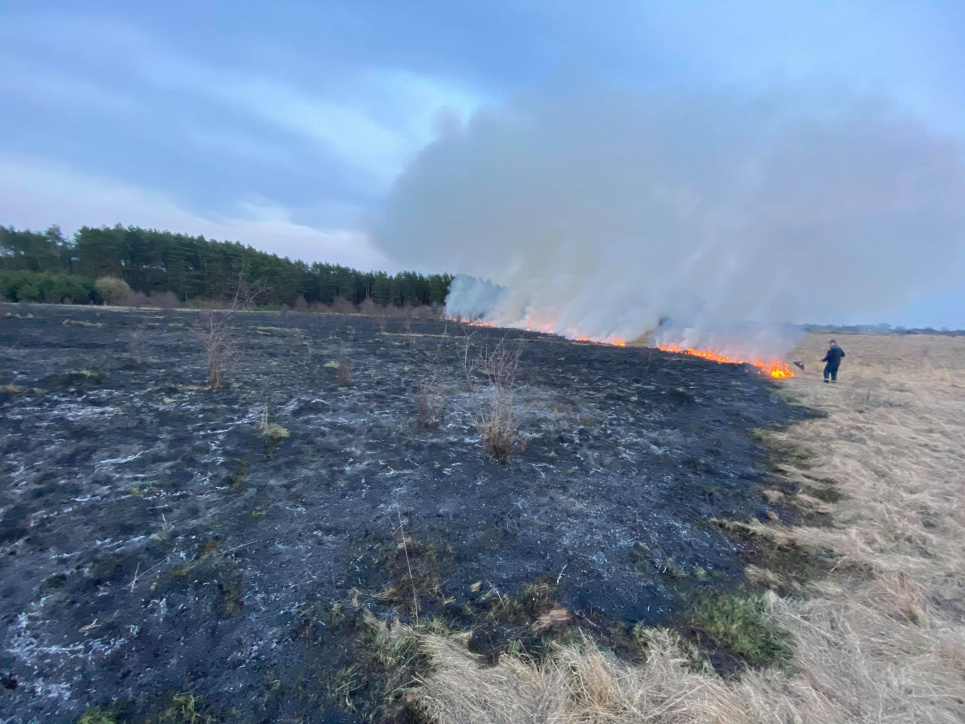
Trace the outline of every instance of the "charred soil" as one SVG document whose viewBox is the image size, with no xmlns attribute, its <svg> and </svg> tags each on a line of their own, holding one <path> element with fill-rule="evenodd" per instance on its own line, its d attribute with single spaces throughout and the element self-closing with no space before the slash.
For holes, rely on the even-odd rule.
<svg viewBox="0 0 965 724">
<path fill-rule="evenodd" d="M 235 721 L 356 721 L 404 714 L 400 694 L 419 661 L 406 659 L 395 682 L 371 640 L 397 619 L 473 632 L 472 649 L 495 659 L 518 640 L 538 651 L 540 640 L 573 624 L 603 632 L 635 625 L 686 625 L 688 607 L 710 591 L 735 591 L 755 544 L 712 523 L 796 516 L 761 495 L 774 485 L 771 461 L 753 431 L 804 417 L 808 411 L 782 403 L 772 383 L 743 367 L 642 349 L 578 343 L 533 333 L 355 316 L 253 313 L 237 315 L 227 384 L 207 390 L 208 366 L 192 329 L 194 314 L 22 306 L 0 322 L 0 610 L 3 641 L 0 719 L 73 722 L 90 706 L 117 712 L 119 721 L 155 718 L 180 701 L 207 716 Z M 511 393 L 513 439 L 505 462 L 485 453 L 474 423 L 492 383 L 479 370 L 467 372 L 466 360 L 499 347 L 520 351 Z"/>
</svg>

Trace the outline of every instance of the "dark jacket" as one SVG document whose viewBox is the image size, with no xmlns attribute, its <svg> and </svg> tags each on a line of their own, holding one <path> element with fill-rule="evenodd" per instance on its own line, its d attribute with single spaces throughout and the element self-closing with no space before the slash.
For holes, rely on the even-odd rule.
<svg viewBox="0 0 965 724">
<path fill-rule="evenodd" d="M 828 351 L 822 362 L 826 362 L 831 366 L 839 366 L 841 359 L 845 357 L 844 351 L 839 346 L 831 346 Z"/>
</svg>

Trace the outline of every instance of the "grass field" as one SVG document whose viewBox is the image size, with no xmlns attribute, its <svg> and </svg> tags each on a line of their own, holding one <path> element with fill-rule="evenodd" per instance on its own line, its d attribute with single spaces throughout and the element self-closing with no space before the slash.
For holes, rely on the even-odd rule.
<svg viewBox="0 0 965 724">
<path fill-rule="evenodd" d="M 838 336 L 846 354 L 837 385 L 822 385 L 820 360 L 827 345 L 825 336 L 809 335 L 790 356 L 806 362 L 806 372 L 780 385 L 786 398 L 828 414 L 772 435 L 774 450 L 807 450 L 779 466 L 796 493 L 787 501 L 800 508 L 831 512 L 831 525 L 789 527 L 771 519 L 765 526 L 785 547 L 831 551 L 825 571 L 801 588 L 787 585 L 781 570 L 748 569 L 748 576 L 781 592 L 765 596 L 770 623 L 788 634 L 794 654 L 783 669 L 751 670 L 727 681 L 697 665 L 687 645 L 665 630 L 648 633 L 646 662 L 637 667 L 617 660 L 588 642 L 564 647 L 540 664 L 506 655 L 496 667 L 480 669 L 458 640 L 430 635 L 424 644 L 437 667 L 416 694 L 424 710 L 439 722 L 965 722 L 965 338 L 910 336 Z"/>
</svg>

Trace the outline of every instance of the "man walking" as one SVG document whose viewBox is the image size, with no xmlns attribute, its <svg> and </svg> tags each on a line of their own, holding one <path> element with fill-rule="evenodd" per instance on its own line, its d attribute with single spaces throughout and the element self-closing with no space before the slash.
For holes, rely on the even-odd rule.
<svg viewBox="0 0 965 724">
<path fill-rule="evenodd" d="M 822 361 L 826 363 L 823 373 L 824 383 L 829 383 L 829 376 L 831 383 L 835 383 L 841 359 L 845 357 L 844 351 L 837 344 L 834 339 L 830 340 L 828 352 Z"/>
</svg>

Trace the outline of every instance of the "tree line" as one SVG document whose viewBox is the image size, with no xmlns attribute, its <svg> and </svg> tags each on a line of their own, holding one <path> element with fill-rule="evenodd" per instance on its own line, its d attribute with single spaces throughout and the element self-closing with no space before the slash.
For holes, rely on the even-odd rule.
<svg viewBox="0 0 965 724">
<path fill-rule="evenodd" d="M 263 303 L 273 306 L 333 305 L 342 300 L 358 305 L 367 300 L 381 306 L 439 305 L 445 301 L 453 276 L 446 274 L 364 272 L 340 265 L 287 259 L 234 242 L 210 240 L 197 236 L 119 225 L 112 227 L 82 227 L 68 240 L 57 225 L 40 232 L 0 226 L 0 294 L 9 301 L 90 303 L 100 301 L 95 285 L 97 279 L 112 277 L 123 279 L 135 293 L 149 296 L 170 292 L 182 303 L 192 300 L 221 298 L 238 278 L 267 287 Z"/>
</svg>

